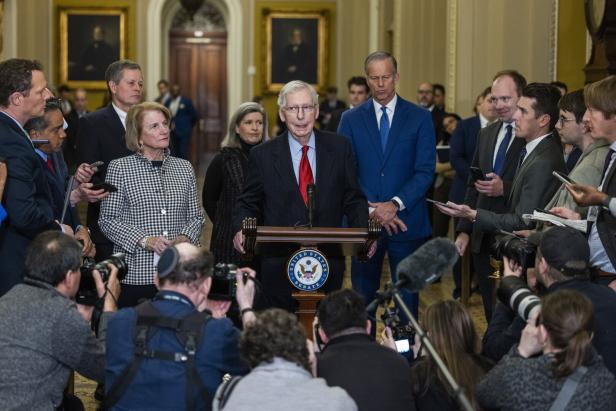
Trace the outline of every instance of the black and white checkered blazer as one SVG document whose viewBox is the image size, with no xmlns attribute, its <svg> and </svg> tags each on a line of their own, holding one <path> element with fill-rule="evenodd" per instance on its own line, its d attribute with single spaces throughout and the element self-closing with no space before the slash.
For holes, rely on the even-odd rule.
<svg viewBox="0 0 616 411">
<path fill-rule="evenodd" d="M 99 224 L 104 235 L 114 243 L 114 252 L 125 253 L 129 271 L 123 283 L 135 285 L 143 285 L 152 284 L 156 268 L 154 264 L 154 252 L 145 250 L 139 246 L 139 240 L 146 236 L 164 236 L 171 240 L 181 235 L 188 237 L 193 244 L 198 245 L 204 222 L 204 215 L 198 201 L 195 174 L 189 161 L 166 155 L 161 167 L 154 166 L 150 160 L 138 153 L 109 162 L 106 178 L 107 182 L 117 187 L 118 191 L 109 195 L 102 203 Z"/>
</svg>

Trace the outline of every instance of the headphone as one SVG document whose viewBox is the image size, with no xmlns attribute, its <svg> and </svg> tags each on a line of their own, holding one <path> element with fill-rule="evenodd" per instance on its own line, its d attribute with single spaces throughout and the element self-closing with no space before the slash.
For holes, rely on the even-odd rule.
<svg viewBox="0 0 616 411">
<path fill-rule="evenodd" d="M 171 274 L 176 269 L 180 259 L 180 255 L 177 249 L 173 246 L 166 248 L 161 255 L 159 260 L 157 266 L 158 277 L 161 279 L 165 278 Z"/>
</svg>

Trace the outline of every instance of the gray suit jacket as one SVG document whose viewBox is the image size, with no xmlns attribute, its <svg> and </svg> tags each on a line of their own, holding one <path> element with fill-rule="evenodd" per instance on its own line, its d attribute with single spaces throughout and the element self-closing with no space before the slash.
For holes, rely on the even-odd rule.
<svg viewBox="0 0 616 411">
<path fill-rule="evenodd" d="M 601 183 L 601 181 L 605 158 L 609 150 L 609 143 L 602 139 L 595 141 L 582 153 L 575 166 L 569 174 L 569 177 L 575 182 L 581 184 L 590 185 L 596 187 Z M 585 218 L 588 208 L 577 205 L 563 184 L 561 184 L 560 188 L 545 207 L 546 210 L 556 207 L 566 207 L 579 213 Z"/>
<path fill-rule="evenodd" d="M 552 134 L 542 141 L 529 155 L 516 173 L 508 202 L 509 211 L 505 213 L 498 213 L 488 210 L 478 209 L 474 228 L 489 232 L 496 232 L 500 230 L 511 231 L 532 228 L 534 224 L 526 224 L 522 218 L 523 214 L 532 213 L 535 208 L 541 208 L 545 206 L 553 195 L 559 185 L 559 181 L 551 175 L 554 170 L 566 172 L 564 160 L 562 153 L 562 147 L 558 138 Z"/>
<path fill-rule="evenodd" d="M 466 193 L 464 203 L 475 209 L 480 209 L 492 211 L 496 213 L 505 213 L 509 209 L 506 200 L 510 193 L 514 178 L 519 157 L 520 150 L 526 145 L 524 139 L 514 138 L 507 151 L 505 161 L 505 165 L 502 176 L 504 191 L 504 195 L 499 197 L 491 197 L 478 193 L 469 180 L 469 186 Z M 477 141 L 477 145 L 471 166 L 478 167 L 486 174 L 493 172 L 493 159 L 498 135 L 503 123 L 498 121 L 480 130 Z M 465 232 L 471 234 L 471 251 L 474 253 L 479 253 L 483 241 L 491 242 L 493 239 L 466 219 L 460 219 L 456 229 L 459 232 Z"/>
</svg>

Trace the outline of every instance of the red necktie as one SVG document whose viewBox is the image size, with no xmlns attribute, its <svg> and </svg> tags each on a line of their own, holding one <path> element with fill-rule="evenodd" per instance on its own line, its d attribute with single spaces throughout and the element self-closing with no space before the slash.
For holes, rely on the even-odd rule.
<svg viewBox="0 0 616 411">
<path fill-rule="evenodd" d="M 47 162 L 47 166 L 52 173 L 55 173 L 52 160 L 51 157 L 47 157 L 46 164 Z"/>
<path fill-rule="evenodd" d="M 308 150 L 309 146 L 306 145 L 302 147 L 302 155 L 300 163 L 299 172 L 299 183 L 300 193 L 303 199 L 306 205 L 308 201 L 307 194 L 307 187 L 309 184 L 313 184 L 314 180 L 310 164 L 307 155 Z"/>
</svg>

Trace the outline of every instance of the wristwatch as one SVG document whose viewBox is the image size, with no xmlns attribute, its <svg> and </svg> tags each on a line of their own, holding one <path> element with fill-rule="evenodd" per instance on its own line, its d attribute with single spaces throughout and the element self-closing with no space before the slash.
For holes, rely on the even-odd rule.
<svg viewBox="0 0 616 411">
<path fill-rule="evenodd" d="M 401 204 L 398 200 L 394 199 L 389 200 L 394 204 L 398 211 L 399 209 L 400 211 L 401 205 Z"/>
<path fill-rule="evenodd" d="M 147 241 L 149 237 L 145 236 L 141 238 L 138 243 L 140 247 L 147 250 Z"/>
</svg>

